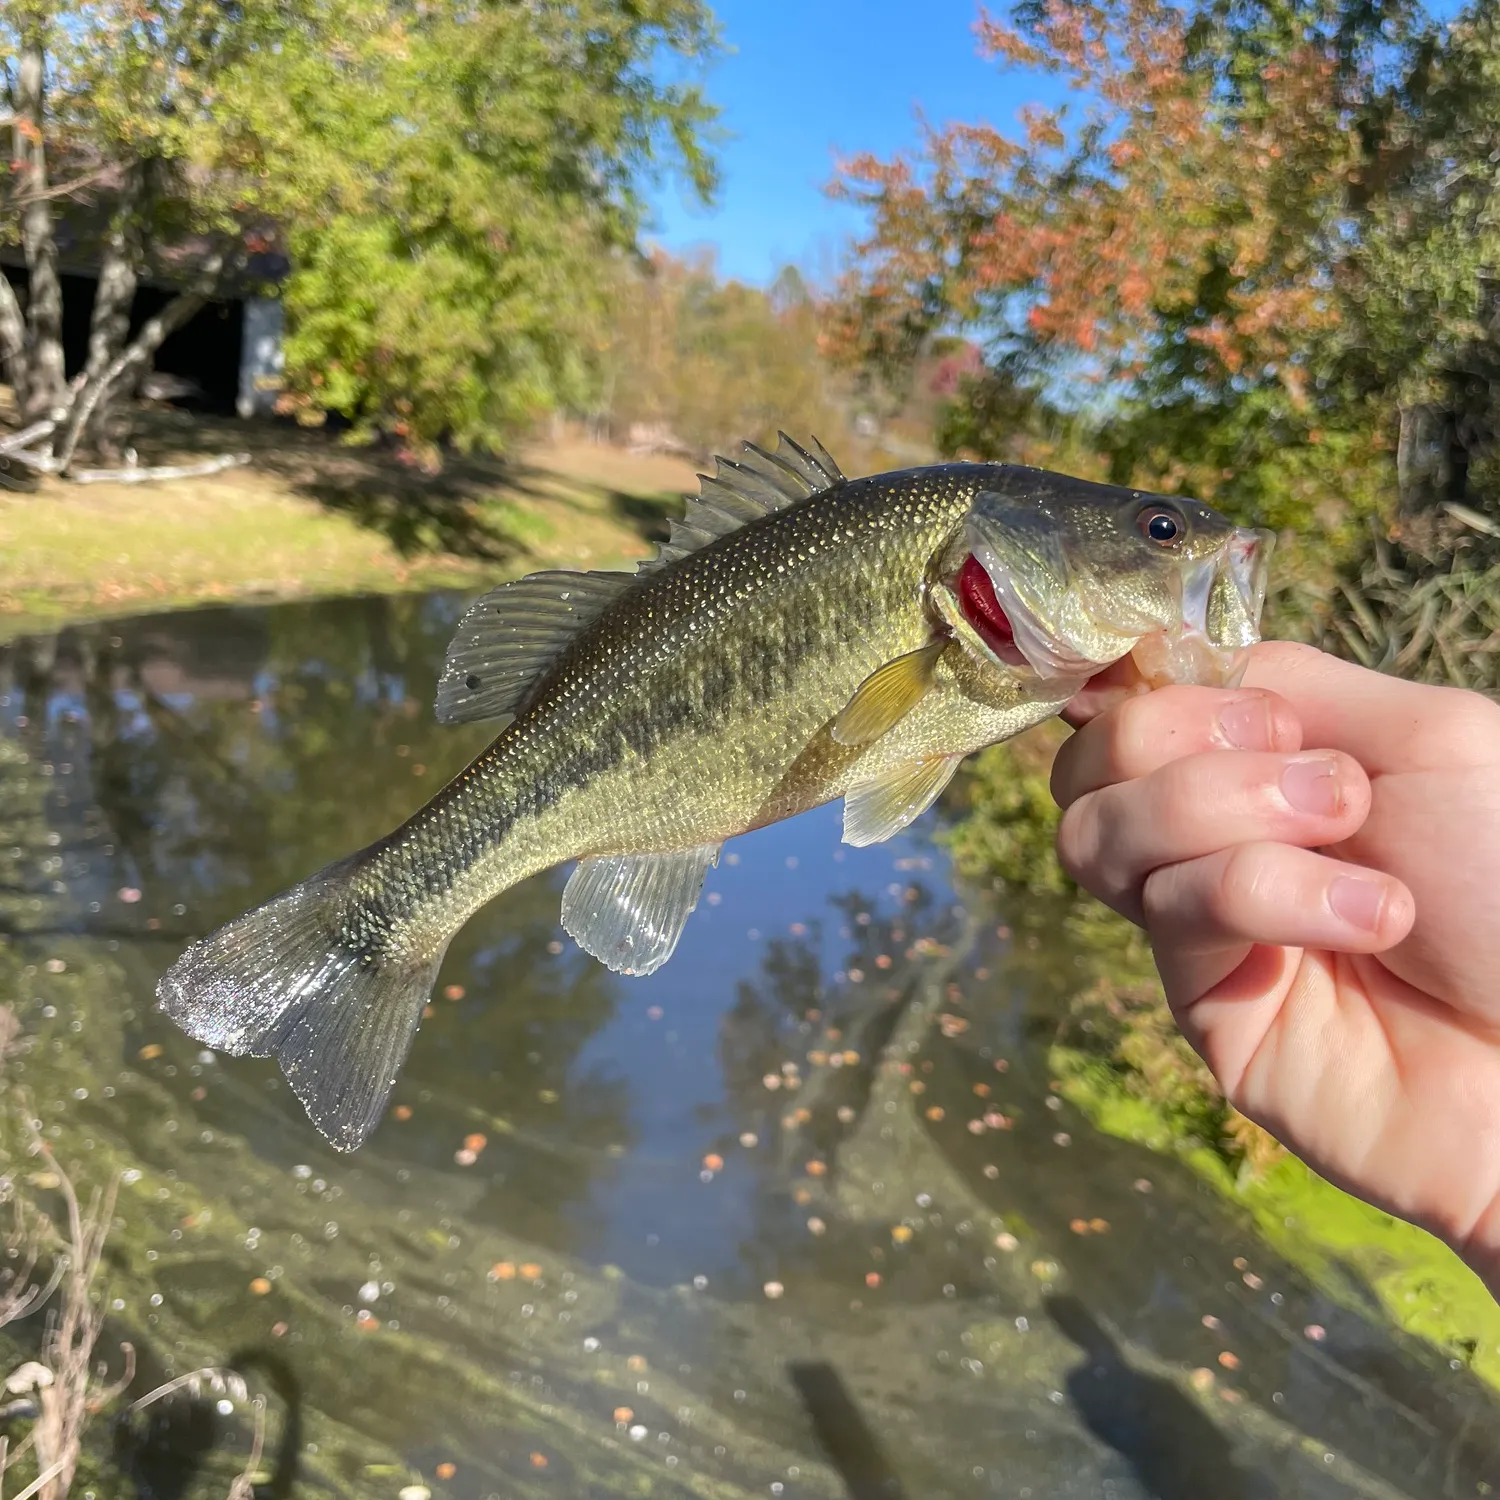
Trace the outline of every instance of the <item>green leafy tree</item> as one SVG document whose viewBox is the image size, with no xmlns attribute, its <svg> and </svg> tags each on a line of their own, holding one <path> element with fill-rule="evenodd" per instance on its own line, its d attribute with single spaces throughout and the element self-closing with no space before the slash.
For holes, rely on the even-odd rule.
<svg viewBox="0 0 1500 1500">
<path fill-rule="evenodd" d="M 111 402 L 145 371 L 163 339 L 227 286 L 242 285 L 256 251 L 288 253 L 288 405 L 301 412 L 340 411 L 363 433 L 384 427 L 427 454 L 441 437 L 462 445 L 500 443 L 517 419 L 544 410 L 580 390 L 611 251 L 634 241 L 645 182 L 660 170 L 684 170 L 700 193 L 711 192 L 714 172 L 701 142 L 713 114 L 693 76 L 717 45 L 712 15 L 701 0 L 561 0 L 391 4 L 384 0 L 160 0 L 29 0 L 0 12 L 0 54 L 16 168 L 0 202 L 0 235 L 21 244 L 30 280 L 24 306 L 7 285 L 0 289 L 0 349 L 26 425 L 8 444 L 12 458 L 66 473 L 84 439 L 97 437 Z M 57 231 L 69 214 L 99 224 L 100 273 L 86 369 L 64 383 Z M 139 278 L 166 271 L 184 291 L 143 327 L 132 330 L 129 312 Z"/>
<path fill-rule="evenodd" d="M 1056 6 L 1029 2 L 1013 7 L 1009 24 L 983 17 L 980 43 L 994 57 L 1050 70 L 1070 87 L 1058 111 L 1025 110 L 1020 132 L 963 124 L 930 134 L 917 158 L 851 160 L 836 190 L 866 206 L 871 229 L 858 246 L 830 328 L 830 341 L 854 362 L 881 372 L 909 365 L 936 332 L 961 327 L 988 341 L 991 375 L 968 386 L 964 412 L 948 418 L 949 439 L 973 447 L 1039 428 L 1038 404 L 1067 414 L 1075 443 L 1081 426 L 1114 478 L 1200 493 L 1280 525 L 1335 535 L 1395 489 L 1391 460 L 1422 406 L 1484 405 L 1494 340 L 1481 271 L 1493 262 L 1495 5 L 1483 0 L 1445 26 L 1403 0 L 1374 5 L 1336 0 L 1208 0 L 1185 8 L 1150 0 L 1087 0 Z M 1468 438 L 1482 437 L 1484 422 L 1468 420 Z"/>
</svg>

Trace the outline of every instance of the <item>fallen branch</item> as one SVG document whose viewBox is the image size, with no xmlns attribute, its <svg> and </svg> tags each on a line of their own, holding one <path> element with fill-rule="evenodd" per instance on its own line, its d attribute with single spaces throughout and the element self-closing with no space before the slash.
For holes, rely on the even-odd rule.
<svg viewBox="0 0 1500 1500">
<path fill-rule="evenodd" d="M 0 439 L 0 455 L 12 454 L 15 450 L 24 449 L 28 444 L 36 439 L 48 436 L 55 430 L 58 424 L 55 418 L 46 418 L 33 423 L 17 432 Z M 15 454 L 25 460 L 27 455 Z"/>
<path fill-rule="evenodd" d="M 4 480 L 4 471 L 14 466 L 19 466 L 29 470 L 34 474 L 49 474 L 58 472 L 61 464 L 46 455 L 26 450 L 14 450 L 8 453 L 0 454 L 0 480 L 8 484 L 13 482 Z"/>
<path fill-rule="evenodd" d="M 201 463 L 188 465 L 143 467 L 136 465 L 126 465 L 118 468 L 74 471 L 69 477 L 73 482 L 81 484 L 107 482 L 130 483 L 142 483 L 201 477 L 248 464 L 252 460 L 249 453 L 223 455 Z"/>
</svg>

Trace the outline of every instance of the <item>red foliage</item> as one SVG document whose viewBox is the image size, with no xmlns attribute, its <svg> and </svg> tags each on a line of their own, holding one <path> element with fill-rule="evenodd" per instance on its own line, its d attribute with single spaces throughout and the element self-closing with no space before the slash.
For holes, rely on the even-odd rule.
<svg viewBox="0 0 1500 1500">
<path fill-rule="evenodd" d="M 987 125 L 956 125 L 927 133 L 917 160 L 860 155 L 842 164 L 834 192 L 868 208 L 871 230 L 859 244 L 826 331 L 829 350 L 855 360 L 898 356 L 921 330 L 961 319 L 993 329 L 1010 299 L 1022 298 L 1027 336 L 1045 348 L 1092 356 L 1127 376 L 1166 333 L 1182 330 L 1212 362 L 1206 378 L 1268 373 L 1297 395 L 1287 359 L 1338 317 L 1328 290 L 1328 225 L 1342 203 L 1359 154 L 1327 30 L 1310 6 L 1281 54 L 1260 76 L 1257 107 L 1230 110 L 1215 89 L 1214 59 L 1188 55 L 1190 12 L 1163 0 L 1048 0 L 1039 21 L 1019 31 L 982 12 L 976 27 L 981 52 L 1008 65 L 1038 66 L 1064 78 L 1081 101 L 1065 110 L 1023 109 L 1018 138 Z M 1227 289 L 1205 304 L 1204 287 L 1219 267 L 1227 269 Z"/>
</svg>

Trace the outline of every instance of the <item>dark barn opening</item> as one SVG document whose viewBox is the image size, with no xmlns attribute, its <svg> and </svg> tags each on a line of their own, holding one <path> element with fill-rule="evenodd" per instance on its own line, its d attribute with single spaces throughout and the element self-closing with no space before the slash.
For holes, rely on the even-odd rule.
<svg viewBox="0 0 1500 1500">
<path fill-rule="evenodd" d="M 154 358 L 154 370 L 192 382 L 202 393 L 172 398 L 179 404 L 215 415 L 234 415 L 239 392 L 244 315 L 243 300 L 212 301 L 162 343 Z M 85 365 L 97 278 L 67 272 L 61 276 L 63 296 L 63 338 L 67 377 L 72 379 Z M 130 336 L 177 295 L 174 290 L 151 285 L 139 286 L 132 306 Z M 24 305 L 29 278 L 24 267 L 0 266 Z"/>
</svg>

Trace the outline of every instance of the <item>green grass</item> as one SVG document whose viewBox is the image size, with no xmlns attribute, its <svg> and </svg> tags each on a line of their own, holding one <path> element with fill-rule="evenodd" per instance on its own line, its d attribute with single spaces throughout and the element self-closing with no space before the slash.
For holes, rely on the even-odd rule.
<svg viewBox="0 0 1500 1500">
<path fill-rule="evenodd" d="M 71 485 L 49 480 L 34 492 L 0 493 L 0 639 L 74 620 L 222 602 L 266 600 L 447 587 L 476 588 L 543 566 L 626 567 L 649 551 L 681 495 L 695 488 L 691 467 L 584 443 L 537 445 L 506 461 L 456 461 L 438 475 L 417 474 L 377 450 L 348 449 L 323 434 L 265 425 L 193 421 L 158 413 L 140 442 L 143 464 L 188 459 L 209 451 L 251 450 L 251 464 L 204 478 L 145 484 Z"/>
</svg>

